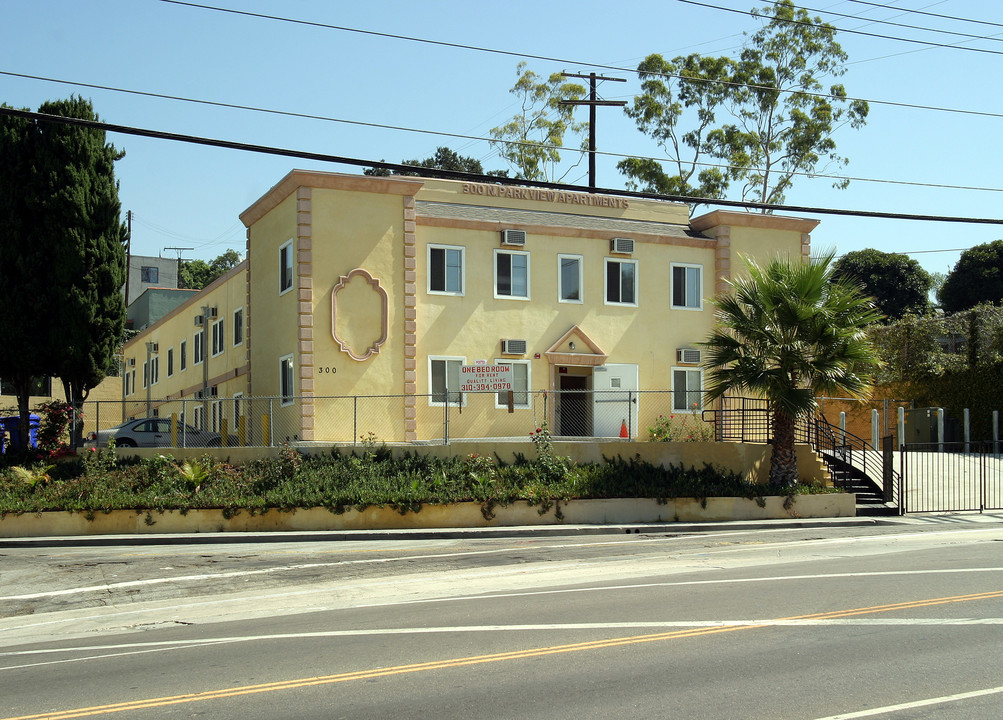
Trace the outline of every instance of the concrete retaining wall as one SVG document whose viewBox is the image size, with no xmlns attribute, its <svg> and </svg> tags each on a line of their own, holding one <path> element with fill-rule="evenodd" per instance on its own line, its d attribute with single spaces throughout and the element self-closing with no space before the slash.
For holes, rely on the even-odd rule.
<svg viewBox="0 0 1003 720">
<path fill-rule="evenodd" d="M 287 512 L 273 510 L 254 515 L 244 512 L 228 519 L 218 510 L 193 510 L 183 514 L 178 511 L 142 513 L 126 510 L 95 514 L 90 521 L 84 512 L 48 512 L 36 514 L 8 515 L 0 520 L 0 537 L 34 537 L 112 534 L 298 531 L 383 529 L 416 529 L 519 526 L 529 525 L 658 523 L 855 516 L 855 496 L 851 494 L 797 495 L 790 509 L 783 508 L 785 497 L 765 497 L 765 508 L 746 498 L 708 498 L 705 504 L 693 498 L 670 500 L 663 504 L 651 499 L 574 500 L 553 507 L 541 515 L 540 509 L 523 502 L 493 509 L 494 517 L 486 520 L 478 503 L 424 506 L 420 512 L 402 515 L 392 508 L 373 507 L 336 514 L 324 508 L 299 509 Z"/>
</svg>

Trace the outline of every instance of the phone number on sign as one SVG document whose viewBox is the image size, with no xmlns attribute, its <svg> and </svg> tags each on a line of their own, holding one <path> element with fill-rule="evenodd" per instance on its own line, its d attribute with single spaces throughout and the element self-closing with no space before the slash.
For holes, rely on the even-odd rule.
<svg viewBox="0 0 1003 720">
<path fill-rule="evenodd" d="M 514 389 L 510 383 L 499 382 L 497 383 L 479 383 L 461 384 L 460 392 L 487 392 L 506 391 Z"/>
</svg>

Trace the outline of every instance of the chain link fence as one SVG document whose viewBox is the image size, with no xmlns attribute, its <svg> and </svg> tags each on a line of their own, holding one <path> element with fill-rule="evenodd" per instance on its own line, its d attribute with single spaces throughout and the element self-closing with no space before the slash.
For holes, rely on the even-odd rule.
<svg viewBox="0 0 1003 720">
<path fill-rule="evenodd" d="M 222 446 L 227 447 L 321 444 L 357 444 L 365 442 L 444 444 L 454 440 L 525 439 L 546 424 L 553 438 L 584 438 L 648 440 L 652 434 L 663 440 L 666 428 L 686 439 L 713 439 L 712 424 L 703 421 L 698 408 L 693 408 L 691 392 L 616 390 L 607 391 L 559 390 L 506 393 L 443 393 L 427 395 L 387 395 L 264 397 L 236 397 L 176 400 L 151 400 L 149 413 L 145 402 L 90 402 L 85 405 L 85 436 L 97 430 L 107 430 L 127 419 L 159 418 L 173 422 L 148 424 L 153 435 L 137 438 L 135 444 L 164 447 Z M 130 425 L 130 432 L 144 432 Z"/>
</svg>

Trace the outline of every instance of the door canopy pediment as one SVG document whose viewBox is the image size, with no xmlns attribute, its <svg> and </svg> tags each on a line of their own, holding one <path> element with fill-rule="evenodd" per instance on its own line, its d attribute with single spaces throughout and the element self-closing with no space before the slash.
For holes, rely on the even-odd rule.
<svg viewBox="0 0 1003 720">
<path fill-rule="evenodd" d="M 553 345 L 544 354 L 551 365 L 598 366 L 604 365 L 608 356 L 593 340 L 575 324 Z"/>
</svg>

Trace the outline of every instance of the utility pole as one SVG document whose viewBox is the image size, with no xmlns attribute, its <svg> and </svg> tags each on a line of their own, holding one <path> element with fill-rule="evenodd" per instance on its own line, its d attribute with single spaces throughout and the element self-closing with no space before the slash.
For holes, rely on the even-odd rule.
<svg viewBox="0 0 1003 720">
<path fill-rule="evenodd" d="M 609 81 L 626 82 L 627 79 L 598 76 L 593 72 L 586 75 L 582 74 L 562 73 L 562 77 L 571 78 L 587 79 L 590 83 L 590 89 L 589 100 L 561 100 L 560 105 L 571 105 L 575 106 L 584 105 L 589 106 L 589 191 L 595 193 L 597 188 L 596 175 L 596 106 L 617 106 L 622 107 L 626 105 L 626 101 L 606 101 L 597 99 L 597 81 Z"/>
<path fill-rule="evenodd" d="M 130 289 L 131 261 L 131 245 L 132 223 L 132 210 L 127 210 L 127 233 L 126 256 L 126 269 L 125 292 L 125 302 L 127 309 L 131 301 L 129 295 Z"/>
<path fill-rule="evenodd" d="M 176 287 L 180 287 L 181 281 L 181 272 L 182 252 L 195 249 L 190 247 L 166 247 L 163 251 L 176 251 L 178 259 L 177 262 L 177 281 L 175 284 Z"/>
</svg>

